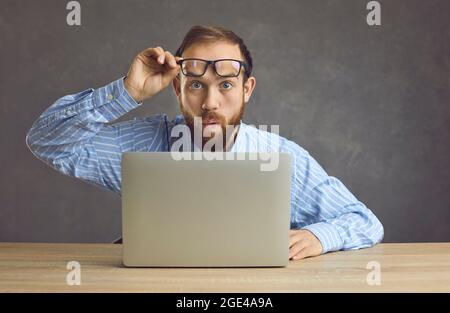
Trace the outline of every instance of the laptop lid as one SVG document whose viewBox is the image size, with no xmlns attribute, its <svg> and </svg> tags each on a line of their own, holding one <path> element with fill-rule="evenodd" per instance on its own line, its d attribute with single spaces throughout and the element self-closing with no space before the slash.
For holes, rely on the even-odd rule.
<svg viewBox="0 0 450 313">
<path fill-rule="evenodd" d="M 241 267 L 284 266 L 288 265 L 289 245 L 290 207 L 291 160 L 289 153 L 226 153 L 223 160 L 206 160 L 205 154 L 199 152 L 183 154 L 186 158 L 177 160 L 171 152 L 125 152 L 122 157 L 122 204 L 123 262 L 125 266 L 138 267 Z M 268 160 L 277 166 L 267 167 Z"/>
</svg>

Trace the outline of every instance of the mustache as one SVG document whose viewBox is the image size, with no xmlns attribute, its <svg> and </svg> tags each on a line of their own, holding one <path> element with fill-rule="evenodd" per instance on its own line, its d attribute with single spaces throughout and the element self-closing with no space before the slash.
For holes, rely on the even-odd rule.
<svg viewBox="0 0 450 313">
<path fill-rule="evenodd" d="M 215 120 L 219 121 L 222 125 L 225 124 L 226 120 L 224 116 L 221 115 L 211 111 L 206 111 L 208 112 L 203 112 L 201 116 L 202 118 L 202 120 Z"/>
</svg>

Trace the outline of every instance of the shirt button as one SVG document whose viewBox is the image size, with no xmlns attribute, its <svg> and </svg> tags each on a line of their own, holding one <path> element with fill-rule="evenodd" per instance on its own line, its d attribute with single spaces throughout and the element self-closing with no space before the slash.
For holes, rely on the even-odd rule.
<svg viewBox="0 0 450 313">
<path fill-rule="evenodd" d="M 114 96 L 112 94 L 108 94 L 107 97 L 108 100 L 110 101 L 114 99 Z"/>
</svg>

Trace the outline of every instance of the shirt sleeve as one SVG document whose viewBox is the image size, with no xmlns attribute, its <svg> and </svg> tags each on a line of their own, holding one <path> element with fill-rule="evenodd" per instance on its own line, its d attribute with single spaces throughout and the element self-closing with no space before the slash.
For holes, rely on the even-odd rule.
<svg viewBox="0 0 450 313">
<path fill-rule="evenodd" d="M 78 178 L 105 189 L 120 193 L 120 165 L 121 155 L 124 151 L 132 149 L 132 145 L 127 145 L 121 139 L 120 132 L 127 124 L 117 125 L 106 124 L 115 120 L 140 105 L 128 93 L 124 87 L 122 78 L 95 90 L 91 88 L 75 94 L 67 95 L 59 99 L 40 115 L 26 135 L 26 144 L 35 156 L 61 173 Z"/>
<path fill-rule="evenodd" d="M 297 187 L 293 195 L 300 221 L 301 228 L 311 231 L 321 242 L 323 249 L 322 253 L 339 250 L 351 250 L 369 247 L 381 241 L 384 234 L 383 226 L 375 215 L 345 187 L 339 179 L 328 175 L 325 171 L 309 153 L 298 146 L 295 153 L 294 176 L 294 183 Z"/>
</svg>

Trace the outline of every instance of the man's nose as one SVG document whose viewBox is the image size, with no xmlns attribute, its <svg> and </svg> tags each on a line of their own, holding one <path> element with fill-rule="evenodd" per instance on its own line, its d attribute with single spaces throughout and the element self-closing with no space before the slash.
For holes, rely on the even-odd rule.
<svg viewBox="0 0 450 313">
<path fill-rule="evenodd" d="M 211 88 L 207 88 L 207 92 L 202 107 L 202 109 L 207 110 L 214 110 L 218 108 L 219 106 L 219 96 L 217 93 L 218 91 L 213 87 Z M 216 76 L 216 74 L 212 65 L 211 63 L 210 66 L 208 66 L 206 71 L 203 77 L 209 81 L 213 81 Z"/>
<path fill-rule="evenodd" d="M 204 101 L 203 106 L 202 104 L 202 109 L 207 110 L 215 110 L 219 108 L 219 102 L 218 97 L 214 88 L 208 88 Z"/>
</svg>

